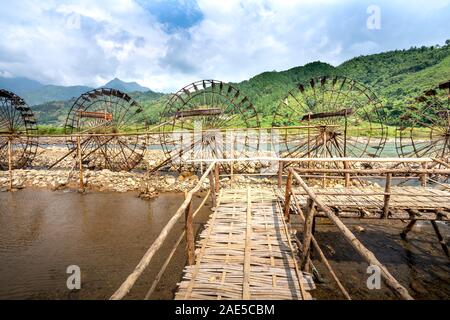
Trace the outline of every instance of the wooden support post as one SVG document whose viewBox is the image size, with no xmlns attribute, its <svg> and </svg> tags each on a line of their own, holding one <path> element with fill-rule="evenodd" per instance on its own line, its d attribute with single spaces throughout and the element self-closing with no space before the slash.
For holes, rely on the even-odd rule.
<svg viewBox="0 0 450 320">
<path fill-rule="evenodd" d="M 215 182 L 215 191 L 217 194 L 220 190 L 220 166 L 219 168 L 220 164 L 218 163 L 216 163 L 214 168 Z"/>
<path fill-rule="evenodd" d="M 403 240 L 407 240 L 407 235 L 412 229 L 417 221 L 418 220 L 412 219 L 402 231 L 400 234 L 400 235 Z"/>
<path fill-rule="evenodd" d="M 211 197 L 212 207 L 216 207 L 216 189 L 214 175 L 212 171 L 210 171 L 209 176 L 209 181 L 211 193 Z"/>
<path fill-rule="evenodd" d="M 327 152 L 326 148 L 327 138 L 326 126 L 324 127 L 323 138 L 323 153 L 322 157 L 325 158 L 327 157 Z M 322 183 L 322 187 L 325 188 L 326 186 L 326 173 L 323 173 Z M 323 166 L 325 169 L 326 163 L 326 162 L 323 162 Z"/>
<path fill-rule="evenodd" d="M 422 173 L 420 177 L 421 181 L 421 185 L 422 187 L 426 187 L 427 185 L 427 175 L 428 177 L 427 173 Z M 427 162 L 424 162 L 421 164 L 423 169 L 426 170 L 428 169 L 428 165 Z"/>
<path fill-rule="evenodd" d="M 350 185 L 350 174 L 349 172 L 345 172 L 345 187 L 349 187 Z M 343 161 L 344 169 L 349 169 L 349 165 L 347 161 Z"/>
<path fill-rule="evenodd" d="M 192 203 L 192 197 L 185 210 L 185 225 L 186 237 L 187 249 L 188 265 L 193 265 L 195 262 L 195 250 L 194 235 L 193 224 Z M 187 194 L 185 191 L 185 198 L 187 198 Z"/>
<path fill-rule="evenodd" d="M 431 219 L 431 223 L 435 232 L 440 244 L 447 258 L 450 258 L 449 253 L 449 251 L 445 241 L 441 233 L 440 232 L 437 224 L 436 221 L 432 220 Z"/>
<path fill-rule="evenodd" d="M 8 161 L 9 179 L 9 190 L 12 191 L 13 187 L 13 181 L 12 164 L 12 147 L 11 138 L 8 138 Z"/>
<path fill-rule="evenodd" d="M 278 176 L 278 188 L 281 188 L 282 186 L 282 180 L 283 166 L 283 162 L 281 161 L 279 161 Z"/>
<path fill-rule="evenodd" d="M 314 231 L 312 237 L 312 242 L 313 246 L 316 250 L 317 251 L 322 262 L 323 262 L 330 273 L 332 277 L 343 294 L 346 298 L 347 300 L 351 300 L 351 298 L 347 291 L 342 284 L 335 273 L 324 254 L 314 236 Z M 295 193 L 293 193 L 294 200 L 294 204 L 297 210 L 301 220 L 304 222 L 305 218 L 303 214 L 299 204 L 296 197 L 295 198 Z"/>
<path fill-rule="evenodd" d="M 77 153 L 79 165 L 79 185 L 80 191 L 84 191 L 83 173 L 82 156 L 81 145 L 80 140 L 80 136 L 77 136 Z"/>
<path fill-rule="evenodd" d="M 303 232 L 303 240 L 302 253 L 300 265 L 301 270 L 304 271 L 309 272 L 310 250 L 312 236 L 312 230 L 314 218 L 315 211 L 315 207 L 314 200 L 308 197 L 307 204 L 307 209 L 305 213 L 305 218 Z"/>
<path fill-rule="evenodd" d="M 387 219 L 388 218 L 389 210 L 389 205 L 391 194 L 390 196 L 391 188 L 391 181 L 392 175 L 391 173 L 387 173 L 386 175 L 385 188 L 384 202 L 383 211 L 383 218 Z"/>
<path fill-rule="evenodd" d="M 289 212 L 290 214 L 290 202 L 292 183 L 293 176 L 291 171 L 289 171 L 286 184 L 285 197 L 284 217 L 288 222 L 290 219 Z"/>
<path fill-rule="evenodd" d="M 234 162 L 230 162 L 230 187 L 232 187 L 234 180 Z"/>
</svg>

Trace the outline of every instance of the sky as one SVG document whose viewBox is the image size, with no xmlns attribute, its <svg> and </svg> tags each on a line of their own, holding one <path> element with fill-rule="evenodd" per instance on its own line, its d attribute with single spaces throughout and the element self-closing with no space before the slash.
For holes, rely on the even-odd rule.
<svg viewBox="0 0 450 320">
<path fill-rule="evenodd" d="M 48 84 L 101 86 L 115 77 L 125 81 L 133 81 L 159 92 L 172 92 L 196 80 L 209 79 L 236 82 L 245 80 L 264 71 L 283 70 L 320 60 L 336 66 L 352 57 L 414 46 L 443 44 L 450 36 L 450 0 L 403 1 L 325 0 L 266 0 L 256 1 L 222 0 L 165 0 L 39 0 L 0 0 L 0 76 L 9 77 L 23 76 Z"/>
</svg>

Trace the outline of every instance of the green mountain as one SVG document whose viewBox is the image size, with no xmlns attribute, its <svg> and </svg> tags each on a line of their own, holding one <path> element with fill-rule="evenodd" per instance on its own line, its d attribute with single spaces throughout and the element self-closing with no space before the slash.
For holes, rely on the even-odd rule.
<svg viewBox="0 0 450 320">
<path fill-rule="evenodd" d="M 105 84 L 103 87 L 110 88 L 118 90 L 125 92 L 145 92 L 150 90 L 151 89 L 142 86 L 135 82 L 125 82 L 117 78 L 114 78 L 114 79 Z"/>
<path fill-rule="evenodd" d="M 261 116 L 263 126 L 270 126 L 272 119 L 273 112 L 285 95 L 300 82 L 306 82 L 311 78 L 326 75 L 342 75 L 359 81 L 371 88 L 383 103 L 388 123 L 394 125 L 398 123 L 399 116 L 407 107 L 407 102 L 424 91 L 450 79 L 450 40 L 446 45 L 440 46 L 413 48 L 406 50 L 398 50 L 377 54 L 357 57 L 349 60 L 336 67 L 322 62 L 315 62 L 280 72 L 275 71 L 262 73 L 242 82 L 235 84 L 253 103 Z M 171 96 L 148 91 L 146 92 L 134 92 L 130 95 L 144 106 L 143 118 L 150 123 L 155 124 L 159 122 L 159 112 L 163 110 L 165 104 Z M 70 102 L 53 102 L 32 107 L 39 114 L 40 123 L 62 124 L 61 120 L 66 117 Z"/>
<path fill-rule="evenodd" d="M 10 91 L 11 91 L 19 95 L 23 95 L 26 92 L 37 90 L 42 88 L 43 86 L 40 82 L 23 77 L 0 77 L 0 88 Z"/>
<path fill-rule="evenodd" d="M 31 106 L 44 103 L 50 101 L 57 101 L 68 100 L 77 97 L 83 93 L 87 91 L 94 89 L 86 86 L 64 86 L 50 85 L 46 85 L 36 90 L 24 92 L 21 96 L 27 103 Z"/>
<path fill-rule="evenodd" d="M 49 85 L 45 85 L 37 81 L 22 77 L 14 77 L 8 78 L 4 77 L 0 77 L 0 88 L 14 92 L 20 96 L 31 106 L 49 103 L 53 101 L 64 101 L 73 99 L 88 91 L 95 89 L 88 86 L 69 86 Z M 135 82 L 125 82 L 117 78 L 116 78 L 106 83 L 103 87 L 116 89 L 127 93 L 136 92 L 146 92 L 151 90 L 142 86 Z"/>
</svg>

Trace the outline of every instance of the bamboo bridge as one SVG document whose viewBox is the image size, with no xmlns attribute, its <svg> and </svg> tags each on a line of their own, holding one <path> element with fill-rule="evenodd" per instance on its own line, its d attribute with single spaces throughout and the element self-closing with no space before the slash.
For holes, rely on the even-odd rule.
<svg viewBox="0 0 450 320">
<path fill-rule="evenodd" d="M 187 246 L 187 263 L 175 294 L 175 299 L 243 299 L 286 299 L 304 300 L 313 299 L 315 286 L 313 274 L 314 264 L 311 254 L 312 249 L 323 264 L 345 299 L 352 298 L 337 276 L 315 237 L 313 225 L 316 217 L 327 217 L 337 228 L 341 236 L 345 238 L 367 263 L 378 267 L 387 286 L 401 299 L 413 299 L 408 291 L 375 256 L 371 251 L 364 246 L 343 222 L 344 218 L 369 219 L 398 219 L 410 221 L 400 235 L 404 240 L 418 220 L 430 221 L 445 255 L 449 257 L 447 245 L 435 221 L 448 221 L 450 217 L 450 187 L 431 179 L 437 175 L 449 176 L 450 168 L 436 167 L 432 158 L 396 159 L 390 158 L 366 159 L 361 158 L 299 159 L 271 159 L 279 162 L 278 183 L 271 186 L 256 184 L 251 185 L 231 184 L 224 186 L 220 184 L 220 163 L 234 160 L 212 160 L 196 186 L 186 195 L 183 203 L 165 227 L 134 270 L 110 299 L 123 299 L 147 267 L 177 221 L 184 215 L 185 228 L 152 284 L 146 298 L 148 298 L 156 287 L 179 244 L 185 238 Z M 212 214 L 195 242 L 193 223 L 195 217 L 209 197 L 212 203 Z M 308 168 L 303 166 L 285 167 L 289 162 L 307 163 L 313 160 L 319 162 L 344 163 L 343 168 Z M 304 179 L 311 178 L 315 175 L 316 180 L 339 179 L 344 181 L 344 188 L 310 186 Z M 210 187 L 199 207 L 194 212 L 191 199 L 208 178 Z M 351 169 L 354 163 L 366 161 L 397 164 L 393 167 L 384 167 L 376 169 Z M 384 178 L 384 188 L 365 188 L 360 179 L 365 176 Z M 399 178 L 408 180 L 416 178 L 421 182 L 421 186 L 391 186 L 392 180 Z M 303 229 L 298 236 L 289 223 L 291 214 L 299 216 Z M 416 167 L 397 168 L 400 162 L 414 164 Z M 426 185 L 433 180 L 444 188 L 439 189 Z"/>
</svg>

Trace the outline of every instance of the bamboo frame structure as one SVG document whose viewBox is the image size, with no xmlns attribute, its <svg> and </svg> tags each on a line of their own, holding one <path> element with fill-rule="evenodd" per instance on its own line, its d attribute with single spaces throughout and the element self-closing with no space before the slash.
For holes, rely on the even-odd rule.
<svg viewBox="0 0 450 320">
<path fill-rule="evenodd" d="M 298 173 L 291 169 L 290 170 L 291 172 L 300 186 L 307 192 L 310 198 L 320 210 L 324 212 L 329 219 L 333 222 L 345 238 L 366 261 L 371 265 L 375 265 L 379 267 L 382 275 L 390 288 L 403 299 L 410 300 L 414 299 L 409 293 L 390 273 L 383 264 L 380 263 L 370 250 L 367 249 L 353 234 L 332 211 L 330 208 L 322 204 L 318 197 L 314 192 L 303 180 Z"/>
</svg>

